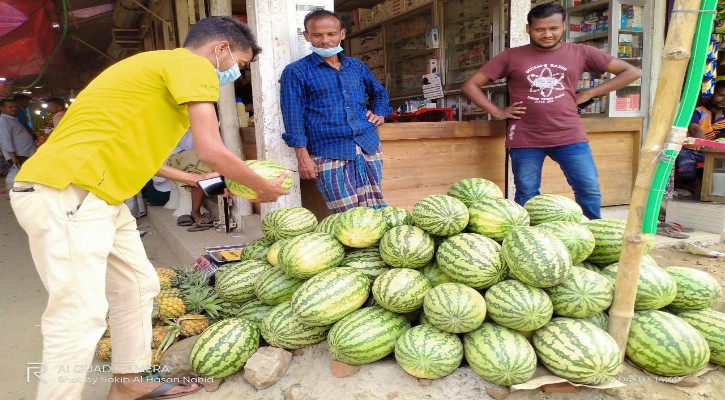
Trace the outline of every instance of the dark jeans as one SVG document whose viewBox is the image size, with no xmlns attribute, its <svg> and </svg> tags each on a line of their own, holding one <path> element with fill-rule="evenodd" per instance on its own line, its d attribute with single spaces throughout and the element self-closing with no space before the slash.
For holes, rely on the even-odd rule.
<svg viewBox="0 0 725 400">
<path fill-rule="evenodd" d="M 598 182 L 598 175 L 589 144 L 585 142 L 575 144 L 546 148 L 510 148 L 509 152 L 512 162 L 512 167 L 516 189 L 515 194 L 515 201 L 522 206 L 531 198 L 540 194 L 542 168 L 544 160 L 547 156 L 558 163 L 568 182 L 574 192 L 576 201 L 581 207 L 585 216 L 590 219 L 601 219 L 600 211 L 601 205 L 601 194 Z"/>
</svg>

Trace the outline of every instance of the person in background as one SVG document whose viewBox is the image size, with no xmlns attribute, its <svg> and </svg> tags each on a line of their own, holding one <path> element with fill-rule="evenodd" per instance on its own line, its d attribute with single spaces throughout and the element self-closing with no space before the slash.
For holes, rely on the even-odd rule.
<svg viewBox="0 0 725 400">
<path fill-rule="evenodd" d="M 143 52 L 117 62 L 94 78 L 79 95 L 49 139 L 23 166 L 10 193 L 11 205 L 22 228 L 26 231 L 36 269 L 48 293 L 48 303 L 42 318 L 44 372 L 38 387 L 37 400 L 77 400 L 81 398 L 87 371 L 93 359 L 96 345 L 106 329 L 106 315 L 108 311 L 112 333 L 112 379 L 107 400 L 155 399 L 179 397 L 201 390 L 197 383 L 183 384 L 146 380 L 140 374 L 150 368 L 153 299 L 160 291 L 158 276 L 147 257 L 133 216 L 123 201 L 135 195 L 160 169 L 166 159 L 191 125 L 195 151 L 199 158 L 217 172 L 202 177 L 223 176 L 254 189 L 260 202 L 274 201 L 288 192 L 280 187 L 288 172 L 271 182 L 255 173 L 222 143 L 214 102 L 218 101 L 220 86 L 232 83 L 261 50 L 248 26 L 229 16 L 216 16 L 199 20 L 189 30 L 182 48 Z M 197 180 L 183 182 L 193 186 Z"/>
<path fill-rule="evenodd" d="M 558 3 L 547 3 L 532 8 L 527 17 L 526 31 L 530 38 L 530 44 L 506 50 L 489 61 L 462 85 L 462 92 L 476 105 L 496 118 L 508 120 L 506 143 L 512 163 L 515 187 L 515 201 L 521 205 L 540 193 L 542 165 L 547 156 L 558 163 L 574 192 L 577 203 L 581 206 L 586 217 L 592 219 L 600 218 L 601 196 L 597 171 L 586 134 L 577 111 L 577 105 L 627 85 L 640 77 L 640 71 L 630 64 L 590 46 L 563 42 L 567 12 Z M 510 105 L 500 110 L 481 90 L 481 86 L 506 77 Z M 576 93 L 579 76 L 585 71 L 597 73 L 608 72 L 616 76 L 602 84 Z"/>
<path fill-rule="evenodd" d="M 31 97 L 21 93 L 19 93 L 14 95 L 12 99 L 16 102 L 17 106 L 17 110 L 15 116 L 20 124 L 24 126 L 28 132 L 32 137 L 34 141 L 37 140 L 37 136 L 33 130 L 31 126 L 32 122 L 30 116 L 30 112 L 28 108 L 31 98 Z"/>
<path fill-rule="evenodd" d="M 377 128 L 392 111 L 389 105 L 389 95 L 363 62 L 343 55 L 341 45 L 346 33 L 338 14 L 324 9 L 317 9 L 304 17 L 304 37 L 311 45 L 313 53 L 285 67 L 281 77 L 281 105 L 285 129 L 283 137 L 287 145 L 294 148 L 298 163 L 298 171 L 302 179 L 317 179 L 317 185 L 331 213 L 336 213 L 360 206 L 379 208 L 386 206 L 381 187 L 382 173 L 382 155 Z M 371 107 L 365 106 L 368 100 Z"/>
<path fill-rule="evenodd" d="M 248 112 L 250 117 L 253 116 L 254 109 L 253 102 L 253 95 L 251 81 L 248 76 L 250 70 L 246 69 L 242 72 L 240 77 L 235 83 L 235 96 L 241 99 L 245 106 L 245 111 Z"/>
<path fill-rule="evenodd" d="M 4 159 L 12 164 L 6 178 L 6 185 L 9 190 L 13 186 L 14 176 L 21 167 L 36 151 L 36 146 L 34 141 L 25 126 L 20 123 L 14 115 L 17 115 L 17 105 L 15 101 L 8 99 L 0 100 L 0 146 Z"/>
<path fill-rule="evenodd" d="M 45 100 L 48 105 L 47 111 L 53 114 L 52 122 L 54 128 L 57 127 L 61 119 L 66 113 L 66 104 L 64 99 L 57 97 L 52 97 Z"/>
</svg>

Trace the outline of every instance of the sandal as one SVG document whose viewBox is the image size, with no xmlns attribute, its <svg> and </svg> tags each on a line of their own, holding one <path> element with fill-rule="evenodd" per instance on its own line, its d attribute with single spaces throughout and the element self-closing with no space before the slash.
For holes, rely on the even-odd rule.
<svg viewBox="0 0 725 400">
<path fill-rule="evenodd" d="M 212 228 L 214 226 L 211 224 L 194 224 L 194 225 L 188 228 L 187 231 L 192 232 L 204 231 Z"/>
<path fill-rule="evenodd" d="M 192 216 L 188 214 L 184 214 L 186 215 L 182 215 L 177 218 L 177 225 L 180 226 L 190 226 L 194 224 L 194 222 Z"/>
<path fill-rule="evenodd" d="M 684 232 L 689 233 L 694 232 L 694 229 L 690 228 L 683 227 L 683 225 L 679 223 L 675 222 L 660 222 L 662 223 L 658 224 L 658 228 L 671 227 L 681 232 Z"/>
<path fill-rule="evenodd" d="M 197 392 L 202 388 L 202 385 L 197 384 L 196 388 L 189 391 L 173 394 L 164 394 L 173 388 L 179 386 L 188 386 L 172 383 L 167 382 L 163 383 L 155 389 L 143 396 L 136 399 L 137 400 L 160 400 L 183 397 Z"/>
<path fill-rule="evenodd" d="M 682 232 L 675 228 L 670 226 L 668 226 L 664 227 L 658 228 L 656 233 L 659 235 L 666 236 L 678 239 L 685 239 L 689 238 L 689 235 Z"/>
</svg>

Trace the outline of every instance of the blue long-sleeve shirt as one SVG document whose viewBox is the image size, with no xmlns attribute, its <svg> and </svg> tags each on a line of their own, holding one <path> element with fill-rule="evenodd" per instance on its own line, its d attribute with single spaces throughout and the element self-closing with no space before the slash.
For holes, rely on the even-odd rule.
<svg viewBox="0 0 725 400">
<path fill-rule="evenodd" d="M 366 65 L 356 59 L 339 54 L 341 65 L 339 71 L 325 62 L 323 58 L 314 53 L 286 66 L 281 77 L 281 106 L 285 128 L 283 138 L 289 147 L 306 147 L 312 155 L 333 159 L 350 160 L 355 159 L 355 143 L 367 154 L 374 154 L 380 143 L 376 125 L 368 121 L 365 115 L 368 110 L 366 103 L 369 96 L 372 112 L 377 115 L 387 117 L 393 111 L 389 106 L 389 97 L 385 89 L 372 75 Z"/>
</svg>

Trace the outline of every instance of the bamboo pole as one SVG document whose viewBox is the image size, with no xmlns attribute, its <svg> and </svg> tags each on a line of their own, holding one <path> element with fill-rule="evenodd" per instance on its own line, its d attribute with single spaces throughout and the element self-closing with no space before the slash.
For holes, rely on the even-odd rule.
<svg viewBox="0 0 725 400">
<path fill-rule="evenodd" d="M 642 235 L 642 223 L 650 185 L 666 139 L 674 120 L 691 51 L 701 0 L 675 0 L 662 58 L 662 64 L 658 79 L 654 101 L 645 140 L 640 153 L 639 168 L 634 187 L 623 241 L 615 287 L 614 299 L 609 313 L 610 317 L 609 332 L 618 344 L 624 358 L 627 340 L 632 318 L 634 314 L 634 305 L 641 261 L 649 235 Z"/>
</svg>

